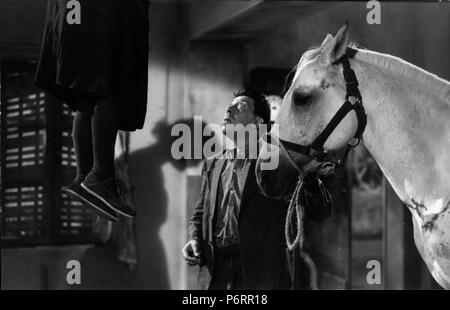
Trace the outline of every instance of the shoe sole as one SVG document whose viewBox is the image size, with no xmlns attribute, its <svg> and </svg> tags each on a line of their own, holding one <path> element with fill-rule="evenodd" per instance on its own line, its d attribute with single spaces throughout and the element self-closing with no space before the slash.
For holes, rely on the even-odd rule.
<svg viewBox="0 0 450 310">
<path fill-rule="evenodd" d="M 105 211 L 98 207 L 87 199 L 80 195 L 76 192 L 69 189 L 65 189 L 66 192 L 73 196 L 77 199 L 87 204 L 107 217 L 105 219 L 116 222 L 117 220 L 118 222 L 118 217 L 115 217 L 110 214 L 106 213 Z"/>
<path fill-rule="evenodd" d="M 81 187 L 87 191 L 89 193 L 101 201 L 105 204 L 110 208 L 121 215 L 128 218 L 132 218 L 136 216 L 133 215 L 130 215 L 125 213 L 122 211 L 117 209 L 105 200 L 104 198 L 97 194 L 93 191 L 88 188 L 82 183 L 81 182 Z"/>
</svg>

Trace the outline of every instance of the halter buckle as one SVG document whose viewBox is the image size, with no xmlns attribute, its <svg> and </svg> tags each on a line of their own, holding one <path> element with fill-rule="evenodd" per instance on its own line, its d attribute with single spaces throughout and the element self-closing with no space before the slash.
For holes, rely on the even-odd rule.
<svg viewBox="0 0 450 310">
<path fill-rule="evenodd" d="M 348 146 L 349 147 L 351 148 L 349 149 L 354 148 L 360 144 L 361 139 L 359 136 L 358 138 L 354 138 L 357 139 L 357 142 L 354 144 L 353 145 L 349 143 Z"/>
</svg>

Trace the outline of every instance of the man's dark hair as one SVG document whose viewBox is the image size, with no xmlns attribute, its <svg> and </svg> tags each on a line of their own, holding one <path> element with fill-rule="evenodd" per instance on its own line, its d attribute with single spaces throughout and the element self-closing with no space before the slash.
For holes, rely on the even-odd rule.
<svg viewBox="0 0 450 310">
<path fill-rule="evenodd" d="M 257 116 L 261 117 L 263 120 L 264 124 L 269 124 L 270 122 L 270 114 L 271 112 L 270 105 L 267 100 L 265 94 L 254 89 L 248 87 L 242 90 L 241 90 L 234 94 L 235 97 L 244 96 L 251 97 L 254 101 L 254 114 Z"/>
</svg>

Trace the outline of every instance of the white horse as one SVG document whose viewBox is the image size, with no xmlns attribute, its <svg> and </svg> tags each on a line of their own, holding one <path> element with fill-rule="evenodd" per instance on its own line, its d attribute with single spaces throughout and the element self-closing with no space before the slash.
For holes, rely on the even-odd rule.
<svg viewBox="0 0 450 310">
<path fill-rule="evenodd" d="M 338 61 L 344 56 L 348 58 L 357 78 L 368 123 L 361 139 L 378 164 L 399 197 L 407 205 L 413 216 L 414 237 L 417 248 L 436 281 L 445 288 L 450 289 L 450 83 L 422 69 L 394 56 L 357 48 L 348 49 L 348 36 L 347 25 L 343 25 L 335 37 L 327 35 L 322 45 L 303 54 L 297 66 L 295 75 L 282 103 L 275 123 L 279 125 L 278 138 L 296 144 L 309 146 L 323 130 L 343 103 L 346 93 L 342 62 Z M 312 170 L 317 166 L 309 156 L 288 152 L 275 146 L 269 150 L 263 146 L 257 165 L 257 180 L 263 192 L 270 196 L 278 196 L 286 188 L 293 173 L 292 160 L 299 169 Z M 339 151 L 352 140 L 358 127 L 357 115 L 352 111 L 337 126 L 323 145 L 325 152 Z M 271 156 L 280 156 L 277 170 L 264 170 L 261 165 L 264 161 L 271 160 Z"/>
</svg>

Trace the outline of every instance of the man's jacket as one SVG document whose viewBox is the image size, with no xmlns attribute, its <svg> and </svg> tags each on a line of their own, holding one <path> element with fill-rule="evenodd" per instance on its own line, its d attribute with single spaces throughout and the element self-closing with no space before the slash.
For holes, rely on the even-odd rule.
<svg viewBox="0 0 450 310">
<path fill-rule="evenodd" d="M 243 192 L 238 220 L 239 243 L 245 283 L 248 289 L 287 289 L 291 288 L 291 283 L 287 260 L 285 236 L 284 231 L 287 208 L 287 203 L 283 200 L 275 200 L 262 195 L 256 182 L 255 169 L 256 160 L 252 160 L 251 166 L 247 175 Z M 191 219 L 189 228 L 190 238 L 198 240 L 201 246 L 201 264 L 206 265 L 211 274 L 213 270 L 214 260 L 213 232 L 215 211 L 217 204 L 217 193 L 221 174 L 226 159 L 211 158 L 206 160 L 202 170 L 202 180 L 200 196 Z M 331 214 L 331 205 L 317 205 L 317 196 L 314 204 L 316 220 L 318 212 L 323 219 Z"/>
</svg>

